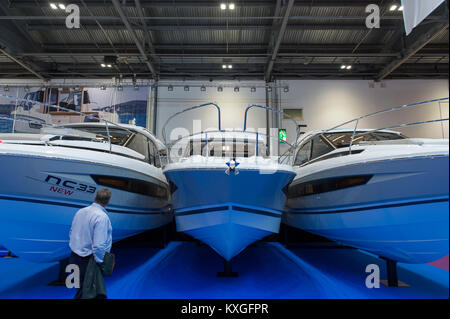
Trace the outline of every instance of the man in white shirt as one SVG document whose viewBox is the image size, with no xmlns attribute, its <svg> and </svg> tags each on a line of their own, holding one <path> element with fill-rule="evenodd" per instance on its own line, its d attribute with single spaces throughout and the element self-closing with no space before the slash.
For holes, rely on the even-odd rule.
<svg viewBox="0 0 450 319">
<path fill-rule="evenodd" d="M 80 272 L 80 287 L 75 295 L 75 299 L 80 299 L 82 295 L 82 288 L 87 266 L 92 255 L 94 256 L 95 260 L 98 264 L 102 264 L 105 253 L 110 251 L 112 243 L 112 229 L 110 221 L 105 208 L 109 202 L 111 197 L 111 191 L 107 189 L 102 189 L 97 192 L 93 205 L 81 209 L 75 214 L 70 231 L 70 240 L 69 245 L 72 251 L 69 263 L 78 265 Z"/>
</svg>

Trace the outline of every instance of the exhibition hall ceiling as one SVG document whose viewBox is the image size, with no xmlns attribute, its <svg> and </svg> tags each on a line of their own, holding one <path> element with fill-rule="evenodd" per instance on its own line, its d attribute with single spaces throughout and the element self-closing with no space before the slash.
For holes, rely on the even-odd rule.
<svg viewBox="0 0 450 319">
<path fill-rule="evenodd" d="M 0 2 L 0 77 L 5 78 L 103 78 L 120 77 L 129 78 L 198 80 L 251 79 L 270 81 L 281 79 L 337 78 L 342 79 L 448 78 L 448 2 L 446 1 L 430 14 L 423 22 L 406 37 L 400 0 L 373 0 L 369 1 L 315 0 L 249 0 L 231 1 L 185 0 L 158 1 L 148 0 L 66 0 L 9 0 Z M 80 24 L 76 25 L 78 10 Z"/>
</svg>

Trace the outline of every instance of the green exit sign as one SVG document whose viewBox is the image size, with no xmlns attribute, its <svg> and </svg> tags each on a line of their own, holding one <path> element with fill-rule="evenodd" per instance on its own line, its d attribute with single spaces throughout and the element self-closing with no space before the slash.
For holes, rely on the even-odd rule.
<svg viewBox="0 0 450 319">
<path fill-rule="evenodd" d="M 282 143 L 286 142 L 287 138 L 287 136 L 286 129 L 279 129 L 279 141 Z"/>
</svg>

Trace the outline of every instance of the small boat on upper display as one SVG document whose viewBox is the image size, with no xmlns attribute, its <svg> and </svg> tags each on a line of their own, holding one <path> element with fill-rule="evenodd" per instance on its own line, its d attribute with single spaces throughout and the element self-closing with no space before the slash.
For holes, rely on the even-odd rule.
<svg viewBox="0 0 450 319">
<path fill-rule="evenodd" d="M 112 197 L 107 209 L 113 228 L 113 242 L 171 222 L 173 216 L 168 206 L 169 193 L 167 181 L 162 172 L 159 151 L 164 148 L 163 144 L 144 128 L 130 125 L 120 125 L 100 123 L 66 124 L 59 128 L 43 128 L 41 134 L 0 134 L 0 165 L 3 169 L 0 186 L 0 243 L 19 257 L 38 262 L 48 262 L 63 259 L 69 255 L 69 232 L 74 214 L 81 208 L 90 205 L 94 199 L 96 191 L 102 188 L 111 189 Z"/>
<path fill-rule="evenodd" d="M 206 104 L 216 106 L 219 111 L 219 131 L 197 133 L 177 140 L 169 149 L 170 163 L 162 169 L 171 186 L 171 193 L 177 231 L 185 233 L 207 244 L 228 262 L 253 242 L 279 231 L 281 217 L 286 198 L 286 187 L 292 180 L 295 175 L 291 165 L 278 164 L 278 157 L 272 158 L 266 152 L 265 135 L 246 131 L 246 123 L 243 131 L 225 131 L 220 129 L 220 110 L 216 104 Z"/>
<path fill-rule="evenodd" d="M 449 140 L 431 139 L 409 139 L 397 132 L 388 130 L 333 129 L 325 131 L 317 131 L 305 134 L 299 141 L 294 166 L 297 176 L 289 187 L 286 211 L 284 222 L 289 225 L 327 238 L 342 244 L 362 249 L 391 260 L 409 263 L 426 263 L 447 255 L 449 250 Z"/>
</svg>

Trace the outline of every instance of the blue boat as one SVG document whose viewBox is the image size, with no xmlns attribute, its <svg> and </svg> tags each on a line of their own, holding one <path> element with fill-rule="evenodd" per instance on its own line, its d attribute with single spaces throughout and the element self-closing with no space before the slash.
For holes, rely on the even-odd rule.
<svg viewBox="0 0 450 319">
<path fill-rule="evenodd" d="M 219 130 L 194 134 L 175 141 L 168 150 L 169 164 L 164 167 L 163 171 L 171 186 L 171 201 L 174 211 L 177 231 L 185 233 L 207 244 L 228 262 L 249 245 L 271 234 L 278 233 L 286 197 L 286 188 L 295 176 L 292 166 L 278 163 L 278 157 L 269 157 L 265 143 L 266 135 L 259 133 L 246 131 L 246 120 L 242 131 L 226 131 L 220 129 L 220 108 L 213 103 L 200 106 L 215 105 L 219 111 Z"/>
<path fill-rule="evenodd" d="M 376 130 L 360 129 L 356 127 L 350 129 L 336 128 L 308 133 L 299 140 L 294 165 L 297 176 L 289 187 L 286 213 L 282 220 L 289 225 L 322 236 L 342 244 L 371 252 L 388 260 L 409 263 L 428 263 L 449 254 L 449 139 L 433 139 L 409 138 L 398 132 L 385 129 Z M 394 110 L 420 105 L 416 104 L 392 109 Z M 424 123 L 412 123 L 397 126 L 402 127 Z"/>
</svg>

